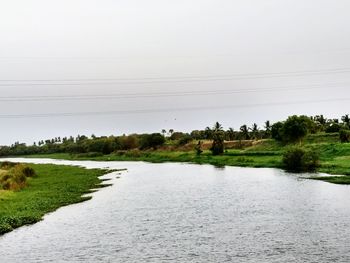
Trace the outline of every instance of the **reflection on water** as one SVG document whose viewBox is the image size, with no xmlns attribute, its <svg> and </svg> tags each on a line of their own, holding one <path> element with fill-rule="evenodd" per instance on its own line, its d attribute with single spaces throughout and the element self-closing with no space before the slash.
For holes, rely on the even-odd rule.
<svg viewBox="0 0 350 263">
<path fill-rule="evenodd" d="M 93 195 L 93 200 L 62 208 L 55 212 L 46 216 L 44 220 L 32 226 L 23 227 L 0 238 L 0 262 L 164 262 L 168 261 L 181 262 L 350 262 L 350 188 L 317 181 L 305 180 L 275 169 L 261 169 L 228 167 L 222 170 L 206 165 L 170 164 L 150 164 L 138 162 L 105 162 L 37 160 L 43 162 L 81 165 L 90 168 L 128 168 L 128 172 L 123 172 L 118 180 L 115 172 L 104 177 L 112 179 L 113 186 L 102 189 Z"/>
</svg>

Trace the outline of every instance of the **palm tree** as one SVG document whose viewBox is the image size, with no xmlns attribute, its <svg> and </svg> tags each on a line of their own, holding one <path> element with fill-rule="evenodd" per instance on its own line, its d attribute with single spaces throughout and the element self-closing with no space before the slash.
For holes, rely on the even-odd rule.
<svg viewBox="0 0 350 263">
<path fill-rule="evenodd" d="M 169 129 L 169 132 L 170 136 L 174 133 L 174 129 Z"/>
<path fill-rule="evenodd" d="M 214 132 L 223 131 L 223 129 L 222 125 L 218 122 L 217 121 L 214 125 L 213 130 Z"/>
<path fill-rule="evenodd" d="M 233 128 L 229 128 L 226 133 L 229 140 L 232 140 L 230 141 L 234 140 L 235 136 L 235 133 Z"/>
<path fill-rule="evenodd" d="M 161 129 L 163 130 L 161 131 L 164 137 L 165 137 L 166 131 L 165 129 Z"/>
<path fill-rule="evenodd" d="M 268 119 L 265 123 L 264 127 L 266 132 L 271 132 L 271 124 L 269 120 Z"/>
<path fill-rule="evenodd" d="M 255 122 L 250 129 L 252 133 L 254 139 L 257 139 L 258 137 L 259 129 L 257 124 Z"/>
<path fill-rule="evenodd" d="M 213 132 L 210 127 L 206 127 L 204 132 L 206 139 L 212 139 L 213 133 Z"/>
<path fill-rule="evenodd" d="M 317 115 L 314 117 L 314 121 L 320 123 L 318 124 L 325 125 L 327 123 L 327 119 L 323 117 L 325 116 L 322 115 Z"/>
<path fill-rule="evenodd" d="M 213 141 L 212 146 L 210 150 L 212 151 L 213 155 L 218 155 L 223 153 L 224 151 L 224 147 L 225 133 L 222 126 L 219 122 L 216 122 L 214 125 L 212 132 L 212 137 Z"/>
<path fill-rule="evenodd" d="M 249 131 L 247 125 L 243 125 L 240 127 L 240 131 L 242 136 L 245 140 L 248 140 L 250 138 L 249 133 Z"/>
</svg>

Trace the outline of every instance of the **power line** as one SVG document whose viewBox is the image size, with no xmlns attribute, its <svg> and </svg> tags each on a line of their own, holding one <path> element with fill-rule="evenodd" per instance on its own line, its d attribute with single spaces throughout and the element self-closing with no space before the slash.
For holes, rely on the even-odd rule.
<svg viewBox="0 0 350 263">
<path fill-rule="evenodd" d="M 88 116 L 118 115 L 135 114 L 163 113 L 168 112 L 184 112 L 204 110 L 216 110 L 227 109 L 246 108 L 250 108 L 270 106 L 275 106 L 296 105 L 316 103 L 338 102 L 343 101 L 350 101 L 350 98 L 336 98 L 332 99 L 312 100 L 295 101 L 275 102 L 264 103 L 248 104 L 227 105 L 223 106 L 206 106 L 190 107 L 174 108 L 152 109 L 126 110 L 108 111 L 104 111 L 76 112 L 54 113 L 25 114 L 6 114 L 0 115 L 0 119 L 7 119 L 30 118 L 37 118 L 68 117 L 81 116 L 79 117 Z"/>
<path fill-rule="evenodd" d="M 142 84 L 165 83 L 197 82 L 226 81 L 224 80 L 246 79 L 272 78 L 289 77 L 293 77 L 313 75 L 341 74 L 350 72 L 350 68 L 336 68 L 338 69 L 317 70 L 301 71 L 279 72 L 266 73 L 244 74 L 217 75 L 197 76 L 169 77 L 158 77 L 136 78 L 112 78 L 90 79 L 29 79 L 25 80 L 3 79 L 0 82 L 10 82 L 0 84 L 0 86 L 53 86 L 98 85 L 130 84 Z"/>
<path fill-rule="evenodd" d="M 275 91 L 280 92 L 302 90 L 326 89 L 331 88 L 336 88 L 341 87 L 338 85 L 349 85 L 349 83 L 334 83 L 335 86 L 330 85 L 322 86 L 318 85 L 292 86 L 264 88 L 233 89 L 227 90 L 188 91 L 160 92 L 136 93 L 123 93 L 115 94 L 117 93 L 102 94 L 80 95 L 41 95 L 33 96 L 35 95 L 25 96 L 0 96 L 0 102 L 11 102 L 15 101 L 19 102 L 26 101 L 32 102 L 41 101 L 71 101 L 94 100 L 105 100 L 126 99 L 145 98 L 168 97 L 178 97 L 197 96 L 220 95 L 240 94 L 247 93 L 252 93 L 273 92 Z"/>
</svg>

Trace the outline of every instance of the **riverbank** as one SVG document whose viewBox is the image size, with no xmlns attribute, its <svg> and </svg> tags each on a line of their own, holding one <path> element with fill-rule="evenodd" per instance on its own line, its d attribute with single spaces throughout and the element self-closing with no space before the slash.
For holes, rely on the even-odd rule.
<svg viewBox="0 0 350 263">
<path fill-rule="evenodd" d="M 156 150 L 141 151 L 137 150 L 118 152 L 107 155 L 79 154 L 64 154 L 66 153 L 31 155 L 22 157 L 39 158 L 47 158 L 71 160 L 117 161 L 143 161 L 156 163 L 167 162 L 180 162 L 200 164 L 209 164 L 217 166 L 234 166 L 245 167 L 268 168 L 283 168 L 282 157 L 286 147 L 273 140 L 262 140 L 249 147 L 242 149 L 227 149 L 223 155 L 214 156 L 208 151 L 204 151 L 200 156 L 196 155 L 194 151 L 187 151 L 175 150 L 171 151 L 162 149 Z M 313 135 L 308 137 L 304 144 L 305 148 L 318 152 L 320 156 L 320 165 L 318 172 L 335 175 L 330 177 L 317 177 L 318 180 L 323 180 L 331 183 L 342 184 L 350 184 L 350 144 L 344 144 L 336 142 L 336 138 L 330 137 Z"/>
<path fill-rule="evenodd" d="M 80 167 L 45 164 L 27 164 L 35 170 L 36 174 L 36 178 L 30 178 L 26 187 L 19 191 L 8 191 L 0 190 L 0 235 L 11 231 L 21 226 L 35 223 L 41 220 L 44 215 L 54 211 L 60 207 L 88 200 L 92 198 L 84 195 L 91 192 L 91 189 L 102 187 L 99 177 L 106 173 L 106 170 L 94 169 L 85 169 Z"/>
</svg>

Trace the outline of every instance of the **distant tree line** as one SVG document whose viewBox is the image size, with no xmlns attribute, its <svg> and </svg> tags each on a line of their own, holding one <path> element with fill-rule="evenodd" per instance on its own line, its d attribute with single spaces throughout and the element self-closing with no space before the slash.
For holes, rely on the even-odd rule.
<svg viewBox="0 0 350 263">
<path fill-rule="evenodd" d="M 249 126 L 245 124 L 240 127 L 237 131 L 232 128 L 225 130 L 218 121 L 212 128 L 208 127 L 202 130 L 195 130 L 189 133 L 178 132 L 171 129 L 167 130 L 163 129 L 160 133 L 144 134 L 136 134 L 117 136 L 106 136 L 98 137 L 94 135 L 88 136 L 82 135 L 66 137 L 58 137 L 37 142 L 29 146 L 23 143 L 17 142 L 10 146 L 4 146 L 0 147 L 0 156 L 59 153 L 84 154 L 88 153 L 97 155 L 108 154 L 120 151 L 157 149 L 167 143 L 180 147 L 187 144 L 192 141 L 197 141 L 195 148 L 196 154 L 202 154 L 201 141 L 206 140 L 212 141 L 211 151 L 215 156 L 224 152 L 224 141 L 274 139 L 284 144 L 295 143 L 300 143 L 307 134 L 313 134 L 321 132 L 332 133 L 339 133 L 340 142 L 350 142 L 350 119 L 348 114 L 338 119 L 326 119 L 323 115 L 319 115 L 311 117 L 305 116 L 290 116 L 287 120 L 278 122 L 273 124 L 269 121 L 264 122 L 264 127 L 261 128 L 255 123 Z"/>
</svg>

